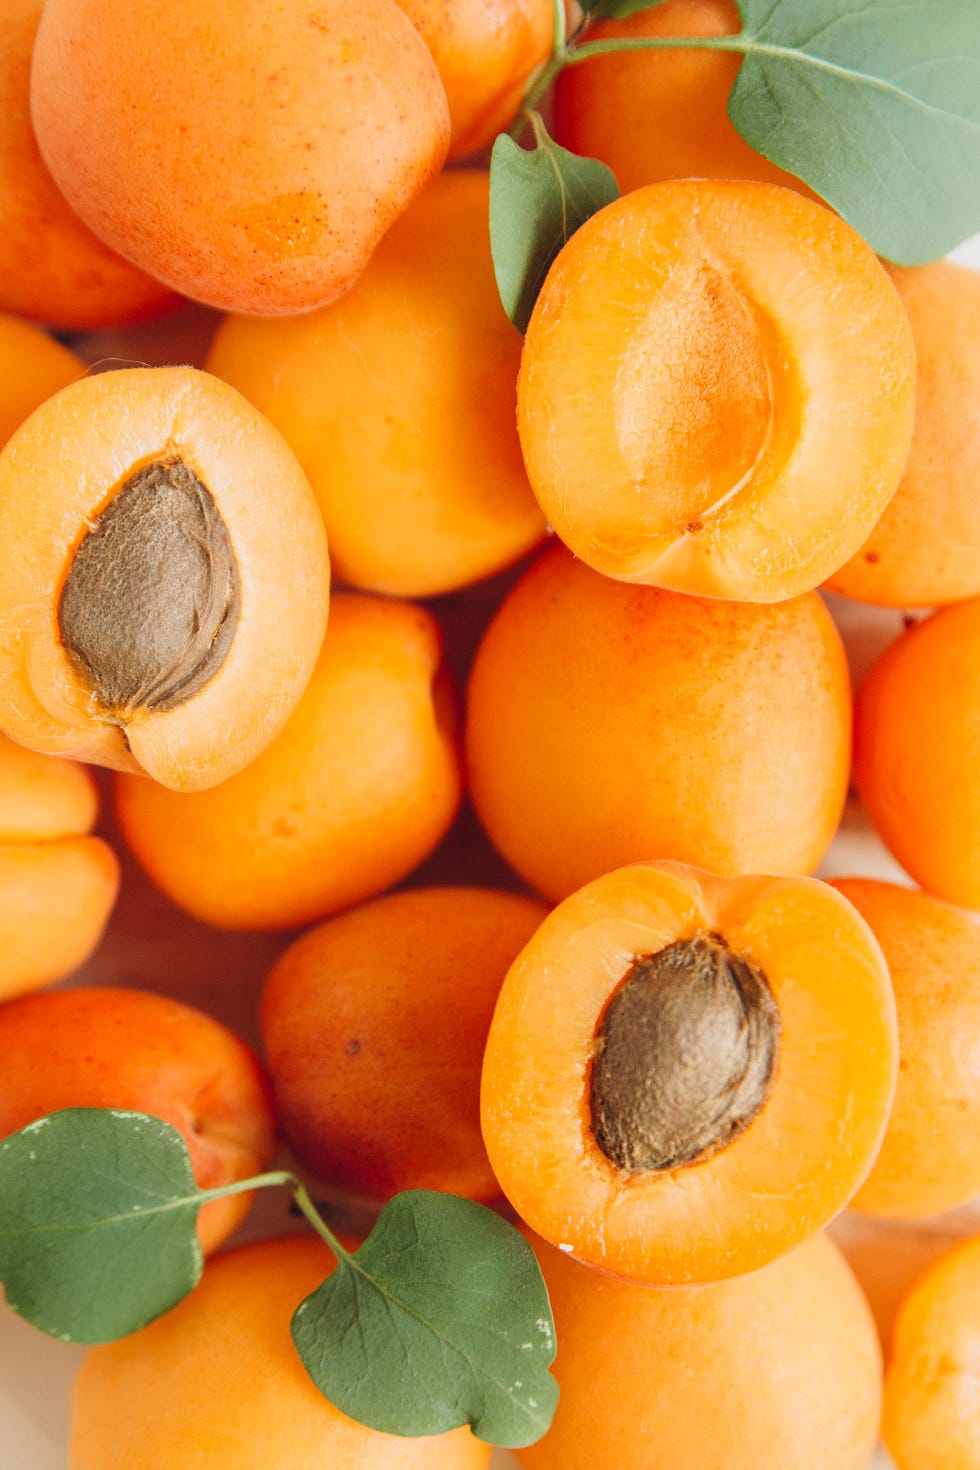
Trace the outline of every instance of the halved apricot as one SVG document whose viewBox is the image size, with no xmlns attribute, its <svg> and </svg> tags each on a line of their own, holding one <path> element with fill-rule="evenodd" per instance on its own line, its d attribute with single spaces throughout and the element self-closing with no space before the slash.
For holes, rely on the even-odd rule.
<svg viewBox="0 0 980 1470">
<path fill-rule="evenodd" d="M 871 931 L 846 899 L 818 880 L 751 877 L 725 880 L 675 863 L 644 863 L 613 871 L 568 898 L 546 919 L 508 972 L 495 1011 L 484 1061 L 481 1114 L 489 1158 L 507 1198 L 532 1229 L 577 1259 L 628 1281 L 666 1285 L 716 1280 L 755 1270 L 811 1236 L 842 1208 L 867 1174 L 881 1140 L 892 1099 L 897 1063 L 895 1011 L 885 961 Z"/>
<path fill-rule="evenodd" d="M 887 273 L 865 242 L 833 212 L 793 191 L 759 181 L 669 181 L 640 189 L 597 212 L 566 244 L 548 274 L 528 326 L 519 381 L 519 429 L 529 477 L 546 515 L 566 544 L 590 566 L 610 576 L 702 595 L 753 601 L 777 601 L 814 588 L 850 557 L 869 533 L 898 485 L 912 433 L 915 358 L 908 318 Z"/>
<path fill-rule="evenodd" d="M 134 368 L 81 379 L 51 398 L 20 427 L 0 456 L 0 728 L 32 749 L 146 773 L 174 789 L 193 790 L 217 783 L 252 760 L 284 724 L 304 689 L 319 653 L 326 616 L 329 575 L 325 533 L 309 483 L 279 433 L 231 387 L 190 368 Z"/>
</svg>

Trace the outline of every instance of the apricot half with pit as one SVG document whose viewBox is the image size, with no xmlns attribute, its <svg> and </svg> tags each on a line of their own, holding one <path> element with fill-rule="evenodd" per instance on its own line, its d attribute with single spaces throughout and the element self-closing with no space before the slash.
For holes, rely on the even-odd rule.
<svg viewBox="0 0 980 1470">
<path fill-rule="evenodd" d="M 81 379 L 47 401 L 15 434 L 0 457 L 0 725 L 14 740 L 33 749 L 151 775 L 162 784 L 183 791 L 217 784 L 253 759 L 282 727 L 308 683 L 325 629 L 329 575 L 325 533 L 309 482 L 278 432 L 234 390 L 208 375 L 189 368 L 133 369 Z"/>
</svg>

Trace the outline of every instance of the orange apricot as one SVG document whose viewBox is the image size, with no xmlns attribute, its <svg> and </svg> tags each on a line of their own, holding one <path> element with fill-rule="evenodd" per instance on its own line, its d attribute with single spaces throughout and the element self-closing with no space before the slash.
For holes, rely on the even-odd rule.
<svg viewBox="0 0 980 1470">
<path fill-rule="evenodd" d="M 162 1118 L 184 1136 L 197 1185 L 204 1189 L 250 1177 L 271 1163 L 275 1148 L 269 1090 L 255 1056 L 232 1032 L 205 1013 L 170 998 L 135 989 L 94 987 L 49 991 L 0 1005 L 0 1053 L 5 1058 L 0 1088 L 0 1136 L 4 1136 L 49 1113 L 70 1107 L 97 1107 L 140 1111 Z M 248 1210 L 248 1194 L 209 1201 L 201 1207 L 198 1226 L 202 1248 L 212 1250 L 232 1233 Z"/>
<path fill-rule="evenodd" d="M 899 1470 L 975 1470 L 980 1463 L 980 1416 L 977 1411 L 977 1322 L 980 1309 L 980 1237 L 973 1237 L 950 1250 L 924 1273 L 904 1303 L 898 1317 L 885 1379 L 882 1436 Z"/>
<path fill-rule="evenodd" d="M 487 1034 L 503 974 L 548 912 L 541 904 L 519 895 L 488 889 L 459 887 L 408 890 L 383 897 L 330 920 L 304 935 L 276 963 L 263 990 L 261 1012 L 265 1049 L 282 1128 L 301 1157 L 336 1187 L 381 1202 L 403 1188 L 437 1189 L 489 1202 L 500 1195 L 481 1137 L 479 1110 L 480 1075 Z"/>
<path fill-rule="evenodd" d="M 81 330 L 153 317 L 177 302 L 172 292 L 104 245 L 81 221 L 59 192 L 41 158 L 31 124 L 29 97 L 32 48 L 44 0 L 5 0 L 0 10 L 0 166 L 0 310 L 68 329 Z"/>
<path fill-rule="evenodd" d="M 55 983 L 88 959 L 102 937 L 119 889 L 119 865 L 111 848 L 102 839 L 88 835 L 97 815 L 97 791 L 87 771 L 75 763 L 31 752 L 0 736 L 0 1000 Z"/>
<path fill-rule="evenodd" d="M 523 88 L 531 73 L 547 58 L 553 37 L 553 0 L 454 0 L 397 0 L 421 34 L 433 56 L 447 94 L 451 121 L 450 161 L 486 147 L 513 118 L 521 102 Z"/>
<path fill-rule="evenodd" d="M 516 1453 L 523 1470 L 740 1470 L 866 1470 L 874 1453 L 881 1397 L 880 1353 L 868 1309 L 850 1272 L 829 1239 L 817 1236 L 789 1255 L 744 1278 L 705 1285 L 666 1289 L 635 1287 L 591 1271 L 532 1238 L 549 1291 L 555 1318 L 558 1351 L 554 1371 L 560 1387 L 559 1406 L 549 1431 L 538 1443 Z"/>
<path fill-rule="evenodd" d="M 302 1364 L 290 1337 L 291 1314 L 333 1269 L 334 1258 L 320 1239 L 293 1235 L 237 1248 L 210 1262 L 197 1289 L 171 1311 L 131 1337 L 92 1349 L 84 1359 L 73 1393 L 70 1470 L 187 1470 L 196 1461 L 209 1470 L 295 1470 L 299 1466 L 329 1466 L 331 1470 L 487 1470 L 491 1451 L 464 1427 L 441 1436 L 398 1437 L 355 1423 L 320 1395 Z"/>
<path fill-rule="evenodd" d="M 980 517 L 976 487 L 980 477 L 980 273 L 950 261 L 939 261 L 922 267 L 887 267 L 911 322 L 918 363 L 914 430 L 908 461 L 895 495 L 860 550 L 828 580 L 833 589 L 859 599 L 892 606 L 934 606 L 980 594 Z"/>
<path fill-rule="evenodd" d="M 980 1192 L 980 1170 L 976 1142 L 980 1126 L 980 927 L 973 919 L 922 892 L 870 879 L 834 879 L 831 884 L 856 907 L 876 935 L 889 967 L 897 1006 L 901 1061 L 894 1104 L 882 1147 L 871 1172 L 850 1204 L 852 1208 L 883 1216 L 914 1218 L 938 1213 L 966 1203 Z"/>
<path fill-rule="evenodd" d="M 545 536 L 545 524 L 524 472 L 513 409 L 521 340 L 501 309 L 490 256 L 487 173 L 463 170 L 444 174 L 416 201 L 382 241 L 359 282 L 342 300 L 314 314 L 286 320 L 226 319 L 208 356 L 208 368 L 235 386 L 281 430 L 305 468 L 322 508 L 337 576 L 354 586 L 401 596 L 429 596 L 466 585 L 514 561 Z"/>
<path fill-rule="evenodd" d="M 854 777 L 862 801 L 881 838 L 909 874 L 927 890 L 954 904 L 980 909 L 980 723 L 980 598 L 949 606 L 907 629 L 876 661 L 858 693 L 855 724 Z"/>
<path fill-rule="evenodd" d="M 85 370 L 83 362 L 69 349 L 34 326 L 13 316 L 0 315 L 0 449 L 31 412 L 57 391 L 81 376 Z"/>
<path fill-rule="evenodd" d="M 816 1233 L 844 1206 L 866 1176 L 881 1141 L 894 1091 L 897 1056 L 895 1012 L 884 956 L 867 925 L 841 895 L 813 878 L 719 878 L 679 864 L 646 862 L 619 869 L 582 888 L 551 912 L 510 968 L 500 993 L 485 1052 L 481 1098 L 484 1138 L 491 1163 L 506 1197 L 532 1229 L 579 1260 L 625 1280 L 666 1285 L 713 1281 L 755 1270 Z"/>
<path fill-rule="evenodd" d="M 30 416 L 0 453 L 0 729 L 33 749 L 149 774 L 164 784 L 187 791 L 218 782 L 253 759 L 284 723 L 304 688 L 320 648 L 327 608 L 328 566 L 324 529 L 308 481 L 278 432 L 237 393 L 214 377 L 189 368 L 132 369 L 83 378 L 56 394 Z"/>
<path fill-rule="evenodd" d="M 209 791 L 180 795 L 134 777 L 122 776 L 116 787 L 117 813 L 126 841 L 152 879 L 179 905 L 206 922 L 229 929 L 276 929 L 304 925 L 380 892 L 408 874 L 444 836 L 458 807 L 461 786 L 452 693 L 441 658 L 441 637 L 435 620 L 421 606 L 341 593 L 333 598 L 329 628 L 309 687 L 281 734 L 243 771 Z"/>
<path fill-rule="evenodd" d="M 670 47 L 603 54 L 564 69 L 556 85 L 554 129 L 557 140 L 576 153 L 600 159 L 612 169 L 623 193 L 669 178 L 754 179 L 804 190 L 801 182 L 769 162 L 742 140 L 727 116 L 728 97 L 742 60 L 737 54 L 723 50 Z M 588 41 L 649 37 L 717 37 L 741 31 L 736 0 L 665 0 L 623 20 L 601 22 L 590 27 Z"/>
<path fill-rule="evenodd" d="M 595 574 L 556 545 L 545 552 L 511 592 L 484 636 L 473 667 L 468 695 L 467 746 L 471 792 L 478 815 L 495 845 L 526 880 L 549 897 L 559 899 L 590 879 L 629 861 L 666 856 L 724 874 L 812 872 L 829 844 L 843 808 L 848 778 L 851 699 L 844 653 L 833 622 L 815 593 L 774 606 L 726 603 L 616 582 Z"/>
<path fill-rule="evenodd" d="M 815 588 L 858 549 L 894 493 L 906 460 L 912 430 L 915 357 L 908 317 L 884 268 L 864 241 L 831 211 L 791 190 L 751 181 L 688 180 L 649 185 L 604 207 L 572 236 L 549 270 L 526 333 L 519 383 L 519 431 L 530 483 L 550 523 L 575 554 L 606 575 L 718 598 L 774 602 Z"/>
<path fill-rule="evenodd" d="M 432 56 L 395 0 L 264 0 L 251 6 L 247 26 L 235 4 L 211 4 L 204 10 L 192 0 L 133 0 L 108 12 L 101 0 L 48 0 L 38 31 L 32 66 L 31 105 L 35 130 L 44 160 L 71 206 L 109 246 L 182 293 L 222 309 L 271 314 L 309 309 L 340 295 L 356 279 L 385 230 L 442 165 L 449 139 L 448 104 Z M 151 73 L 138 61 L 153 37 Z"/>
</svg>

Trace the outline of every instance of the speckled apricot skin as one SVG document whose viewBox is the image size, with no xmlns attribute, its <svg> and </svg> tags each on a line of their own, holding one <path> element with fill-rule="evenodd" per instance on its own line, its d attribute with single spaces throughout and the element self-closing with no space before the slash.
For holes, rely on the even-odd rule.
<svg viewBox="0 0 980 1470">
<path fill-rule="evenodd" d="M 523 896 L 490 889 L 455 887 L 408 889 L 350 910 L 305 933 L 276 963 L 263 990 L 261 1012 L 265 1052 L 274 1085 L 281 1125 L 296 1151 L 335 1187 L 380 1203 L 404 1188 L 437 1189 L 489 1202 L 500 1194 L 482 1139 L 479 1115 L 480 1070 L 493 1008 L 506 970 L 548 911 L 543 905 Z"/>
<path fill-rule="evenodd" d="M 507 598 L 481 641 L 469 684 L 466 741 L 471 795 L 478 814 L 495 845 L 529 883 L 556 900 L 600 874 L 635 859 L 672 858 L 725 874 L 765 871 L 784 874 L 813 871 L 831 841 L 844 804 L 850 756 L 850 692 L 843 647 L 828 613 L 815 593 L 773 607 L 723 602 L 624 584 L 593 573 L 556 544 L 541 555 Z"/>
<path fill-rule="evenodd" d="M 409 603 L 345 593 L 333 597 L 329 627 L 308 688 L 280 735 L 247 768 L 209 791 L 184 794 L 126 775 L 116 785 L 116 809 L 125 839 L 151 878 L 179 905 L 206 922 L 228 929 L 282 929 L 308 924 L 383 891 L 406 876 L 444 836 L 458 808 L 461 786 L 454 698 L 443 663 L 439 627 L 426 609 Z"/>
<path fill-rule="evenodd" d="M 898 489 L 865 543 L 827 582 L 831 589 L 871 603 L 908 608 L 944 605 L 980 594 L 980 510 L 976 489 L 980 476 L 980 273 L 951 261 L 939 261 L 922 267 L 887 267 L 910 319 L 917 352 L 916 413 L 909 457 Z"/>
<path fill-rule="evenodd" d="M 238 1248 L 209 1263 L 197 1289 L 173 1310 L 131 1337 L 91 1350 L 84 1361 L 73 1393 L 70 1470 L 183 1470 L 196 1459 L 210 1470 L 296 1470 L 300 1466 L 329 1466 L 331 1470 L 487 1470 L 491 1451 L 464 1427 L 438 1437 L 398 1437 L 358 1425 L 323 1398 L 306 1372 L 289 1336 L 292 1313 L 334 1268 L 334 1258 L 322 1241 L 310 1234 L 268 1240 Z"/>
<path fill-rule="evenodd" d="M 887 1364 L 881 1435 L 899 1470 L 974 1470 L 980 1462 L 980 1419 L 976 1411 L 977 1318 L 980 1301 L 980 1237 L 973 1237 L 955 1246 L 924 1272 L 899 1311 Z"/>
<path fill-rule="evenodd" d="M 81 221 L 59 191 L 42 161 L 31 125 L 29 98 L 32 47 L 44 0 L 6 0 L 0 12 L 0 164 L 0 310 L 69 330 L 85 330 L 138 321 L 155 316 L 178 303 L 171 291 L 107 247 Z"/>
<path fill-rule="evenodd" d="M 271 1163 L 275 1150 L 272 1108 L 268 1086 L 255 1055 L 233 1033 L 203 1012 L 165 996 L 123 987 L 87 987 L 27 996 L 0 1007 L 0 1048 L 5 1058 L 0 1094 L 0 1135 L 6 1135 L 51 1112 L 70 1107 L 120 1108 L 162 1117 L 183 1135 L 198 1186 L 203 1189 L 253 1176 Z M 232 1233 L 247 1212 L 251 1196 L 244 1194 L 207 1202 L 199 1213 L 198 1234 L 204 1250 L 214 1249 Z"/>
<path fill-rule="evenodd" d="M 191 368 L 129 368 L 82 378 L 45 402 L 22 424 L 0 454 L 0 729 L 33 749 L 151 775 L 174 789 L 195 790 L 217 783 L 253 759 L 283 724 L 305 688 L 318 654 L 328 611 L 329 569 L 325 532 L 309 483 L 282 437 L 242 396 L 214 377 Z M 170 456 L 184 460 L 209 490 L 227 527 L 242 589 L 240 615 L 224 660 L 213 676 L 185 701 L 165 710 L 142 705 L 121 715 L 103 708 L 67 653 L 58 624 L 59 597 L 77 548 L 97 516 L 137 469 Z"/>
<path fill-rule="evenodd" d="M 235 3 L 199 6 L 191 0 L 134 0 L 109 12 L 101 0 L 56 0 L 45 8 L 34 51 L 30 100 L 34 127 L 44 160 L 69 203 L 105 243 L 176 290 L 220 309 L 270 314 L 310 309 L 340 295 L 359 274 L 384 231 L 442 165 L 449 139 L 448 105 L 433 61 L 419 34 L 392 0 L 268 0 L 251 6 L 246 26 Z"/>
</svg>

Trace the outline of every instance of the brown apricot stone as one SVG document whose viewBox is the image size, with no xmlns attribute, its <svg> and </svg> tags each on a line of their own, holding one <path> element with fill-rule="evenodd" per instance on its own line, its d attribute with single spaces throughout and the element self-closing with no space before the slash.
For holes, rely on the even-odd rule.
<svg viewBox="0 0 980 1470">
<path fill-rule="evenodd" d="M 762 970 L 732 952 L 721 935 L 699 934 L 639 958 L 611 999 L 599 1024 L 597 1050 L 591 1069 L 590 1105 L 596 1141 L 605 1156 L 630 1173 L 666 1170 L 700 1162 L 744 1132 L 765 1104 L 778 1056 L 779 1012 Z"/>
<path fill-rule="evenodd" d="M 218 784 L 255 759 L 284 725 L 309 680 L 325 630 L 329 577 L 325 532 L 309 482 L 279 432 L 233 388 L 195 368 L 129 368 L 82 378 L 46 401 L 15 433 L 0 455 L 0 728 L 27 748 L 150 775 L 170 789 L 192 791 Z"/>
</svg>

